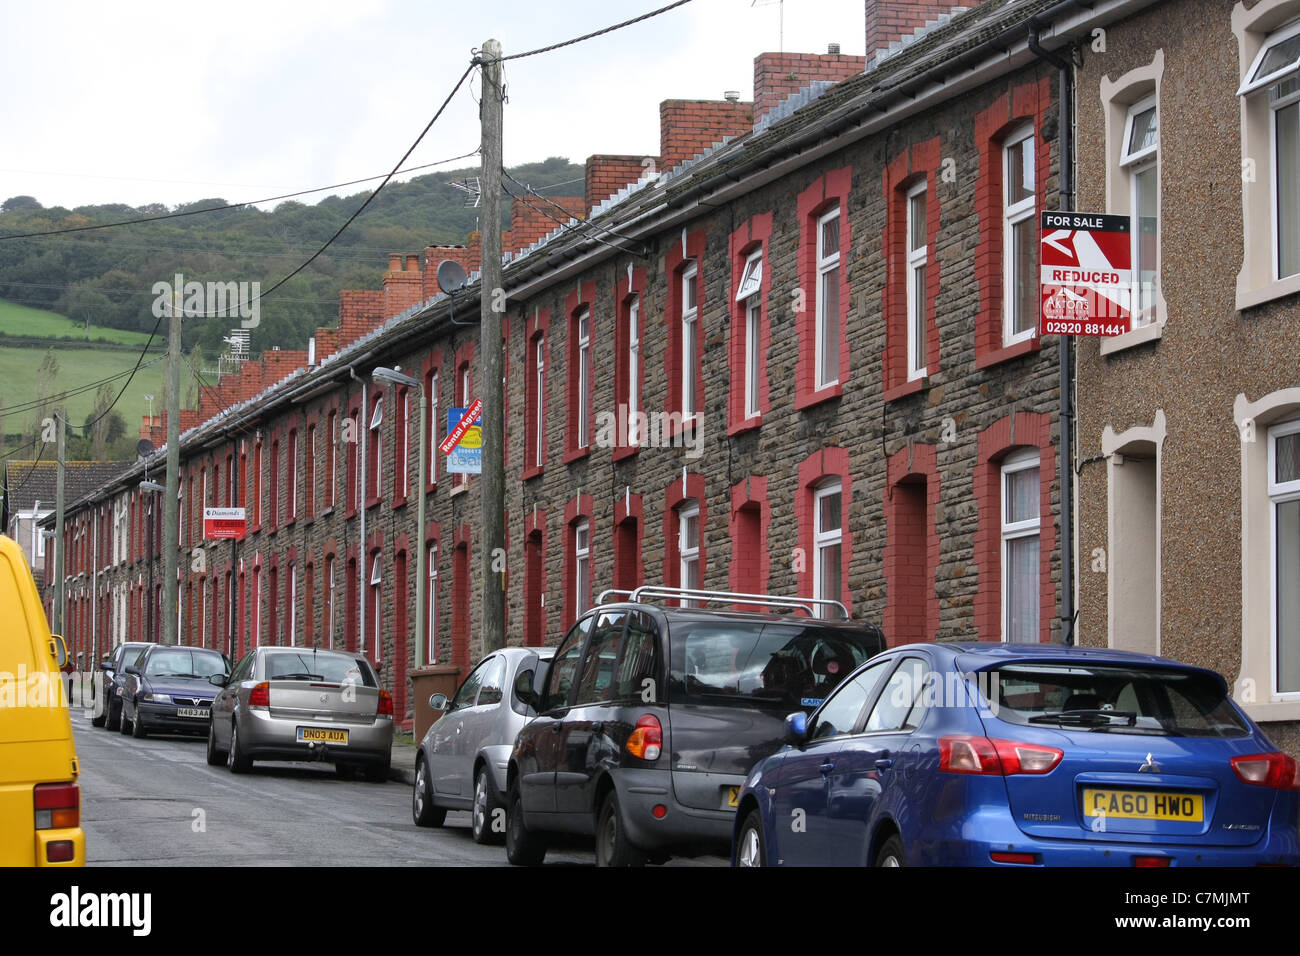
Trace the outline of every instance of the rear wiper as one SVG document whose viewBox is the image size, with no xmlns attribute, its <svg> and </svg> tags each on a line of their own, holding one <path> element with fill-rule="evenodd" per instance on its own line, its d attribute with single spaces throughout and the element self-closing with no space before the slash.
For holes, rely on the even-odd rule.
<svg viewBox="0 0 1300 956">
<path fill-rule="evenodd" d="M 1051 714 L 1041 714 L 1028 718 L 1029 723 L 1045 723 L 1072 724 L 1098 727 L 1111 725 L 1113 719 L 1125 719 L 1128 726 L 1135 726 L 1137 713 L 1128 711 L 1085 709 L 1078 709 Z"/>
<path fill-rule="evenodd" d="M 281 680 L 323 680 L 324 678 L 320 675 L 308 673 L 294 673 L 290 674 L 277 675 L 274 679 Z"/>
</svg>

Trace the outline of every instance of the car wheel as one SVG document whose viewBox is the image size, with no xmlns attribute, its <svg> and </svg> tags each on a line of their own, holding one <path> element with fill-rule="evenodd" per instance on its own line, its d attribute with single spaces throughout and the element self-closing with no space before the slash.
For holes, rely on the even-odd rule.
<svg viewBox="0 0 1300 956">
<path fill-rule="evenodd" d="M 443 827 L 447 811 L 434 805 L 432 795 L 431 778 L 423 754 L 417 759 L 415 783 L 413 788 L 412 809 L 413 822 L 419 827 Z"/>
<path fill-rule="evenodd" d="M 543 862 L 547 849 L 545 840 L 537 834 L 528 830 L 524 820 L 518 782 L 516 781 L 510 788 L 507 799 L 506 839 L 505 843 L 508 861 L 515 866 L 537 866 Z"/>
<path fill-rule="evenodd" d="M 365 766 L 363 770 L 364 779 L 368 782 L 373 783 L 385 783 L 389 779 L 390 761 L 385 760 L 382 764 L 370 764 Z"/>
<path fill-rule="evenodd" d="M 208 764 L 212 766 L 219 766 L 227 762 L 227 754 L 217 748 L 215 737 L 215 722 L 211 722 L 209 727 L 206 759 Z"/>
<path fill-rule="evenodd" d="M 606 798 L 601 811 L 597 830 L 596 853 L 597 866 L 614 867 L 644 866 L 646 862 L 646 853 L 631 843 L 627 833 L 621 815 L 616 793 L 611 791 Z"/>
<path fill-rule="evenodd" d="M 91 723 L 93 727 L 98 728 L 104 727 L 107 717 L 107 706 L 104 707 L 104 712 L 97 716 L 92 716 Z"/>
<path fill-rule="evenodd" d="M 497 821 L 501 819 L 504 809 L 497 799 L 489 777 L 488 767 L 484 764 L 476 774 L 472 811 L 472 836 L 475 842 L 481 844 L 500 844 L 502 835 Z"/>
<path fill-rule="evenodd" d="M 759 867 L 766 866 L 765 849 L 762 831 L 761 814 L 756 808 L 748 814 L 741 829 L 737 844 L 735 865 L 739 867 Z"/>
<path fill-rule="evenodd" d="M 245 753 L 240 745 L 237 722 L 232 722 L 230 749 L 227 754 L 227 766 L 232 773 L 247 773 L 252 767 L 254 761 Z"/>
<path fill-rule="evenodd" d="M 137 739 L 144 739 L 147 735 L 147 729 L 142 718 L 137 708 L 136 716 L 131 725 L 131 736 Z"/>
<path fill-rule="evenodd" d="M 131 735 L 133 731 L 133 722 L 127 718 L 125 708 L 125 704 L 123 704 L 121 710 L 119 722 L 119 731 L 124 735 Z"/>
<path fill-rule="evenodd" d="M 110 731 L 120 731 L 121 710 L 120 705 L 115 707 L 110 699 L 106 705 L 107 713 L 106 729 Z"/>
<path fill-rule="evenodd" d="M 883 844 L 876 857 L 875 866 L 880 867 L 904 867 L 903 845 L 900 836 L 893 835 Z"/>
</svg>

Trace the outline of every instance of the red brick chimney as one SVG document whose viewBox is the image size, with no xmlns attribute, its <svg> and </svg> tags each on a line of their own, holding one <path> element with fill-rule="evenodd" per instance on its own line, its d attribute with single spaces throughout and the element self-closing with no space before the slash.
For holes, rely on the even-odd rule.
<svg viewBox="0 0 1300 956">
<path fill-rule="evenodd" d="M 585 189 L 584 204 L 588 210 L 604 201 L 625 187 L 636 182 L 653 168 L 658 169 L 660 161 L 658 156 L 596 154 L 588 158 L 585 165 Z"/>
<path fill-rule="evenodd" d="M 868 58 L 908 34 L 945 14 L 953 14 L 979 5 L 984 0 L 888 0 L 865 0 L 866 51 Z"/>
<path fill-rule="evenodd" d="M 482 237 L 481 232 L 476 230 L 467 236 L 467 270 L 471 273 L 481 270 L 482 252 Z"/>
<path fill-rule="evenodd" d="M 756 116 L 761 116 L 790 96 L 818 81 L 837 82 L 865 71 L 866 57 L 841 55 L 836 44 L 832 44 L 827 54 L 763 53 L 754 59 L 754 108 Z"/>
<path fill-rule="evenodd" d="M 585 201 L 583 197 L 552 197 L 547 199 L 531 196 L 525 199 L 517 198 L 512 201 L 512 228 L 502 236 L 502 248 L 504 253 L 512 253 L 524 250 L 543 237 L 558 229 L 571 218 L 585 218 Z"/>
<path fill-rule="evenodd" d="M 374 328 L 383 321 L 402 312 L 421 301 L 422 281 L 419 269 L 419 256 L 415 254 L 406 255 L 406 270 L 402 269 L 402 255 L 391 254 L 389 270 L 383 277 L 383 303 L 381 317 L 369 327 Z"/>
<path fill-rule="evenodd" d="M 339 320 L 337 328 L 338 334 L 336 350 L 345 347 L 376 327 L 384 320 L 386 289 L 380 290 L 341 290 L 340 295 Z M 400 257 L 390 257 L 390 266 L 395 259 L 400 270 Z"/>
<path fill-rule="evenodd" d="M 470 270 L 469 263 L 469 251 L 464 245 L 454 246 L 428 246 L 424 251 L 423 258 L 424 262 L 422 296 L 426 300 L 442 293 L 437 281 L 437 269 L 444 260 L 453 260 L 460 264 L 467 274 Z"/>
<path fill-rule="evenodd" d="M 720 101 L 682 100 L 665 100 L 660 105 L 661 127 L 661 169 L 672 169 L 725 139 L 749 132 L 753 127 L 755 116 L 753 104 L 736 99 Z"/>
</svg>

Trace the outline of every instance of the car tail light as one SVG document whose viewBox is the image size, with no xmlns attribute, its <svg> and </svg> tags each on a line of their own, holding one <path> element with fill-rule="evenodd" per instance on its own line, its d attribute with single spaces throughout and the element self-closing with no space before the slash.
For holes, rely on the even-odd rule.
<svg viewBox="0 0 1300 956">
<path fill-rule="evenodd" d="M 74 841 L 52 841 L 46 845 L 46 862 L 52 863 L 71 862 L 75 860 L 75 846 Z"/>
<path fill-rule="evenodd" d="M 1274 752 L 1263 754 L 1233 757 L 1231 761 L 1232 768 L 1240 780 L 1247 784 L 1267 787 L 1281 790 L 1300 789 L 1296 760 L 1286 754 Z"/>
<path fill-rule="evenodd" d="M 392 696 L 388 691 L 380 689 L 379 693 L 377 715 L 383 717 L 383 716 L 392 717 L 394 713 Z"/>
<path fill-rule="evenodd" d="M 1013 864 L 1032 865 L 1038 863 L 1038 855 L 1034 853 L 995 851 L 990 851 L 990 858 L 995 862 Z"/>
<path fill-rule="evenodd" d="M 269 682 L 264 682 L 257 683 L 251 690 L 249 696 L 249 707 L 269 707 L 269 693 L 270 687 Z"/>
<path fill-rule="evenodd" d="M 947 735 L 939 739 L 940 759 L 940 770 L 951 772 L 988 775 L 1047 774 L 1063 760 L 1063 750 L 1042 745 L 969 735 Z"/>
<path fill-rule="evenodd" d="M 627 751 L 637 758 L 652 761 L 657 760 L 662 752 L 662 729 L 659 720 L 654 715 L 643 715 L 637 722 L 633 731 L 625 745 Z"/>
<path fill-rule="evenodd" d="M 1168 857 L 1146 856 L 1138 856 L 1134 858 L 1134 866 L 1139 867 L 1153 868 L 1162 867 L 1170 867 L 1172 864 L 1172 859 Z"/>
<path fill-rule="evenodd" d="M 61 783 L 57 784 L 38 784 L 34 789 L 35 830 L 73 828 L 79 826 L 79 813 L 80 797 L 79 786 L 74 783 Z"/>
</svg>

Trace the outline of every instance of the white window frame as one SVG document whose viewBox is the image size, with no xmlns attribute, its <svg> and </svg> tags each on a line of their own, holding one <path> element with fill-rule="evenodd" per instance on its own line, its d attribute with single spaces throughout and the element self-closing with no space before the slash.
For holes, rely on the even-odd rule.
<svg viewBox="0 0 1300 956">
<path fill-rule="evenodd" d="M 1037 582 L 1036 595 L 1041 594 L 1042 583 L 1041 574 L 1041 528 L 1042 524 L 1041 493 L 1041 470 L 1039 482 L 1040 494 L 1036 501 L 1038 507 L 1036 517 L 1015 522 L 1008 522 L 1008 475 L 1022 471 L 1041 468 L 1041 455 L 1037 449 L 1029 449 L 1011 453 L 1002 461 L 999 471 L 1000 492 L 999 497 L 1000 556 L 1001 568 L 1001 637 L 1003 642 L 1011 643 L 1009 635 L 1009 541 L 1035 536 L 1039 541 L 1040 566 L 1036 571 Z M 1039 643 L 1042 623 L 1039 619 L 1039 632 L 1033 640 L 1019 643 Z"/>
<path fill-rule="evenodd" d="M 586 517 L 574 522 L 573 540 L 574 544 L 574 618 L 580 617 L 588 609 L 587 602 L 590 591 L 591 569 L 590 540 L 590 521 Z"/>
<path fill-rule="evenodd" d="M 818 599 L 827 598 L 826 583 L 823 579 L 822 564 L 822 552 L 832 547 L 840 547 L 841 577 L 843 570 L 843 549 L 845 512 L 843 505 L 842 482 L 836 479 L 824 483 L 814 490 L 813 503 L 813 598 Z M 837 495 L 840 499 L 840 525 L 834 529 L 822 529 L 821 524 L 821 504 L 824 499 Z M 843 600 L 841 582 L 836 582 L 836 600 Z"/>
<path fill-rule="evenodd" d="M 403 500 L 409 496 L 409 459 L 410 455 L 409 428 L 409 389 L 403 388 L 397 392 L 398 417 L 396 426 L 402 439 L 402 446 L 406 454 L 407 461 L 395 461 L 395 468 L 399 485 L 399 495 Z"/>
<path fill-rule="evenodd" d="M 374 496 L 376 500 L 382 498 L 383 457 L 382 433 L 384 396 L 380 395 L 375 398 L 373 411 L 370 418 L 369 427 L 372 437 L 373 459 L 376 478 Z"/>
<path fill-rule="evenodd" d="M 1256 75 L 1269 51 L 1300 33 L 1300 19 L 1295 19 L 1271 32 L 1256 54 L 1236 94 L 1239 97 L 1248 95 L 1262 89 L 1273 86 L 1300 71 L 1300 57 L 1262 77 Z"/>
<path fill-rule="evenodd" d="M 534 434 L 534 467 L 541 468 L 544 464 L 544 448 L 546 399 L 545 392 L 545 333 L 539 333 L 535 340 L 534 375 L 535 401 L 533 426 Z"/>
<path fill-rule="evenodd" d="M 693 586 L 696 590 L 702 586 L 699 563 L 700 553 L 699 545 L 702 538 L 703 530 L 699 521 L 700 511 L 699 501 L 691 499 L 677 507 L 678 528 L 679 587 L 689 588 L 688 579 L 693 576 L 696 580 Z M 687 547 L 687 525 L 692 518 L 695 522 L 696 532 L 696 543 L 694 547 Z M 698 603 L 692 600 L 683 599 L 680 603 L 682 607 L 693 607 Z"/>
<path fill-rule="evenodd" d="M 1037 334 L 1038 324 L 1036 320 L 1029 322 L 1029 327 L 1018 333 L 1014 333 L 1015 310 L 1019 304 L 1015 292 L 1017 284 L 1017 265 L 1013 254 L 1015 227 L 1035 216 L 1037 197 L 1037 158 L 1032 146 L 1027 153 L 1034 163 L 1033 176 L 1034 187 L 1029 196 L 1014 203 L 1009 202 L 1011 175 L 1011 153 L 1013 149 L 1021 149 L 1024 142 L 1036 137 L 1033 123 L 1027 123 L 1012 131 L 1001 143 L 1003 171 L 1002 199 L 1003 217 L 1003 304 L 1002 312 L 1003 345 L 1008 346 L 1031 339 Z M 1033 276 L 1036 285 L 1039 277 Z"/>
<path fill-rule="evenodd" d="M 439 400 L 439 386 L 438 373 L 435 371 L 430 374 L 428 400 L 429 406 L 428 419 L 429 437 L 428 442 L 429 472 L 425 479 L 429 484 L 436 484 L 438 480 L 438 470 L 440 453 L 438 438 Z"/>
<path fill-rule="evenodd" d="M 1300 112 L 1300 83 L 1295 83 L 1295 76 L 1283 76 L 1279 81 L 1271 86 L 1266 94 L 1269 98 L 1270 180 L 1270 203 L 1272 218 L 1270 230 L 1272 243 L 1271 258 L 1272 277 L 1275 282 L 1300 277 L 1300 270 L 1283 275 L 1281 258 L 1282 254 L 1281 239 L 1282 231 L 1279 177 L 1281 164 L 1279 151 L 1280 145 L 1278 133 L 1279 118 L 1282 111 L 1294 107 Z M 1283 84 L 1290 82 L 1293 88 L 1288 92 L 1274 99 L 1274 89 L 1280 89 Z M 1300 136 L 1292 148 L 1300 152 Z"/>
<path fill-rule="evenodd" d="M 311 478 L 310 486 L 305 489 L 307 494 L 311 513 L 315 515 L 317 498 L 316 492 L 317 468 L 317 443 L 316 439 L 318 427 L 318 423 L 314 422 L 307 428 L 307 453 L 309 457 Z"/>
<path fill-rule="evenodd" d="M 828 316 L 826 306 L 828 277 L 833 269 L 838 283 L 840 279 L 840 249 L 838 245 L 832 252 L 824 248 L 825 227 L 832 220 L 839 219 L 841 212 L 839 204 L 817 218 L 816 235 L 817 293 L 814 344 L 815 391 L 836 385 L 839 381 L 840 349 L 840 315 Z M 826 336 L 833 333 L 835 337 L 836 367 L 832 370 L 824 367 L 823 357 Z M 843 221 L 838 227 L 843 230 Z M 842 301 L 840 307 L 845 308 Z"/>
<path fill-rule="evenodd" d="M 437 633 L 438 629 L 437 594 L 438 571 L 437 567 L 438 551 L 438 543 L 428 544 L 427 561 L 427 571 L 428 585 L 426 597 L 427 605 L 425 642 L 426 646 L 426 661 L 428 665 L 437 664 Z"/>
<path fill-rule="evenodd" d="M 337 410 L 331 410 L 329 417 L 330 431 L 329 439 L 330 445 L 330 466 L 327 470 L 328 490 L 326 501 L 326 507 L 332 509 L 336 503 L 337 474 L 339 454 L 338 446 L 339 438 L 339 416 Z"/>
<path fill-rule="evenodd" d="M 296 562 L 290 562 L 288 566 L 289 575 L 288 588 L 288 626 L 289 646 L 296 646 L 296 600 L 297 596 L 296 585 Z"/>
<path fill-rule="evenodd" d="M 374 615 L 374 627 L 372 635 L 373 642 L 372 655 L 377 664 L 382 658 L 383 643 L 382 638 L 382 553 L 376 553 L 373 559 L 371 573 L 369 579 L 370 597 Z"/>
<path fill-rule="evenodd" d="M 747 256 L 735 300 L 742 304 L 744 312 L 744 363 L 743 404 L 744 416 L 746 420 L 758 417 L 761 413 L 759 397 L 759 371 L 761 363 L 760 348 L 762 298 L 761 291 L 763 272 L 763 251 L 761 246 Z"/>
<path fill-rule="evenodd" d="M 928 207 L 925 234 L 921 236 L 921 244 L 914 248 L 912 244 L 915 229 L 914 212 L 914 201 L 921 196 L 923 203 L 928 201 L 926 178 L 922 178 L 907 190 L 905 197 L 906 207 L 905 224 L 906 268 L 908 382 L 927 376 L 926 352 L 927 297 L 922 278 L 928 266 Z"/>
<path fill-rule="evenodd" d="M 628 304 L 628 382 L 627 433 L 626 440 L 629 447 L 639 444 L 639 437 L 637 427 L 637 417 L 640 401 L 639 385 L 640 365 L 640 295 L 633 295 Z"/>
<path fill-rule="evenodd" d="M 253 646 L 261 646 L 261 604 L 263 567 L 258 566 L 253 575 L 254 597 Z"/>
<path fill-rule="evenodd" d="M 577 432 L 575 448 L 586 449 L 589 445 L 589 428 L 591 413 L 591 401 L 592 379 L 590 330 L 591 321 L 590 307 L 582 306 L 575 317 L 575 328 L 577 339 L 578 406 L 576 428 Z"/>
<path fill-rule="evenodd" d="M 297 488 L 298 470 L 297 466 L 298 452 L 298 429 L 291 429 L 288 435 L 287 446 L 287 465 L 288 499 L 288 521 L 296 520 L 298 515 Z"/>
<path fill-rule="evenodd" d="M 326 560 L 327 582 L 327 627 L 329 643 L 329 649 L 335 649 L 337 601 L 336 580 L 336 556 L 328 555 Z"/>
<path fill-rule="evenodd" d="M 1267 465 L 1267 491 L 1269 502 L 1269 595 L 1270 694 L 1274 699 L 1282 701 L 1300 701 L 1300 689 L 1284 692 L 1279 685 L 1279 656 L 1277 555 L 1278 539 L 1277 514 L 1279 505 L 1300 499 L 1300 478 L 1287 482 L 1276 482 L 1276 446 L 1278 438 L 1300 433 L 1300 421 L 1288 421 L 1268 428 Z"/>
<path fill-rule="evenodd" d="M 1150 324 L 1155 320 L 1160 259 L 1159 252 L 1159 228 L 1160 187 L 1158 170 L 1159 162 L 1159 131 L 1160 117 L 1157 97 L 1154 93 L 1134 103 L 1127 109 L 1119 163 L 1128 179 L 1130 220 L 1132 281 L 1131 304 L 1132 328 L 1139 328 Z M 1156 170 L 1157 250 L 1154 271 L 1157 277 L 1151 291 L 1151 301 L 1145 309 L 1141 308 L 1140 248 L 1141 242 L 1139 180 L 1140 173 Z M 1153 108 L 1156 112 L 1156 143 L 1137 150 L 1130 149 L 1136 117 Z"/>
<path fill-rule="evenodd" d="M 208 622 L 207 616 L 208 596 L 208 582 L 204 581 L 199 581 L 199 592 L 199 639 L 198 646 L 204 647 L 208 646 L 207 640 Z"/>
<path fill-rule="evenodd" d="M 695 372 L 698 361 L 697 349 L 698 297 L 698 263 L 693 262 L 681 272 L 681 288 L 682 379 L 681 408 L 683 423 L 693 418 L 697 401 Z"/>
</svg>

